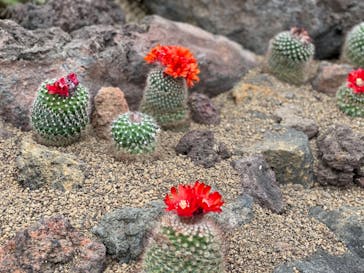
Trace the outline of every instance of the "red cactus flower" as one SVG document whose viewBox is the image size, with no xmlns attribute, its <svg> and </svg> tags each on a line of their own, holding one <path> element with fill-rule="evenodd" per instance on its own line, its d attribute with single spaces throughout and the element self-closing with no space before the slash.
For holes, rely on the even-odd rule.
<svg viewBox="0 0 364 273">
<path fill-rule="evenodd" d="M 46 86 L 46 90 L 47 88 L 49 94 L 56 94 L 60 96 L 67 97 L 70 95 L 70 91 L 72 91 L 78 86 L 79 82 L 75 73 L 71 73 L 66 76 L 67 77 L 62 77 L 52 84 L 47 84 Z"/>
<path fill-rule="evenodd" d="M 200 72 L 198 66 L 197 61 L 189 49 L 181 46 L 164 46 L 158 45 L 152 49 L 144 58 L 146 62 L 151 63 L 159 62 L 163 66 L 165 67 L 164 72 L 165 73 L 175 78 L 180 77 L 185 78 L 189 87 L 193 87 L 194 83 L 199 81 L 199 77 L 197 76 Z"/>
<path fill-rule="evenodd" d="M 364 94 L 364 69 L 360 68 L 359 69 L 351 71 L 348 75 L 347 80 L 347 86 L 352 89 L 354 93 L 360 94 Z"/>
<path fill-rule="evenodd" d="M 205 214 L 209 212 L 221 212 L 221 207 L 224 203 L 221 198 L 221 195 L 217 192 L 210 193 L 211 187 L 200 182 L 196 181 L 194 185 L 178 185 L 178 188 L 172 187 L 170 195 L 167 194 L 164 201 L 167 206 L 166 211 L 175 211 L 179 216 L 184 217 L 192 217 L 196 215 Z"/>
</svg>

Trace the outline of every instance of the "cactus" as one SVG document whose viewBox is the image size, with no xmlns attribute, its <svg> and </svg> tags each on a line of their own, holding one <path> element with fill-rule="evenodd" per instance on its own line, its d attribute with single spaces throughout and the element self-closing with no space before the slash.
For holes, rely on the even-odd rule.
<svg viewBox="0 0 364 273">
<path fill-rule="evenodd" d="M 75 74 L 73 73 L 58 80 L 47 80 L 41 84 L 32 108 L 31 117 L 31 123 L 36 135 L 36 140 L 42 144 L 54 146 L 66 146 L 78 140 L 89 122 L 88 110 L 89 106 L 89 96 L 87 90 L 79 83 Z"/>
<path fill-rule="evenodd" d="M 353 27 L 352 29 L 347 35 L 344 47 L 343 46 L 343 51 L 344 59 L 346 59 L 355 66 L 358 67 L 364 67 L 364 22 L 361 23 Z"/>
<path fill-rule="evenodd" d="M 147 78 L 147 83 L 144 92 L 144 96 L 139 110 L 153 116 L 159 125 L 164 129 L 184 129 L 189 126 L 189 114 L 187 104 L 187 87 L 193 86 L 194 81 L 199 81 L 197 75 L 199 72 L 196 60 L 188 49 L 177 46 L 157 46 L 151 50 L 145 58 L 148 63 L 153 63 L 158 62 L 161 66 L 151 70 Z"/>
<path fill-rule="evenodd" d="M 171 196 L 167 195 L 165 199 L 168 211 L 176 211 L 177 215 L 170 213 L 165 214 L 155 229 L 144 254 L 143 265 L 143 273 L 179 273 L 183 272 L 190 273 L 220 273 L 224 272 L 224 263 L 223 248 L 221 230 L 212 219 L 203 218 L 205 214 L 211 211 L 220 212 L 220 208 L 223 202 L 219 193 L 209 193 L 211 187 L 197 181 L 194 186 L 190 185 L 179 185 L 177 190 L 174 186 L 171 190 Z"/>
<path fill-rule="evenodd" d="M 271 40 L 267 56 L 267 62 L 269 71 L 280 80 L 297 85 L 302 84 L 307 80 L 307 71 L 314 54 L 314 47 L 308 34 L 304 29 L 292 28 L 291 31 L 282 32 L 277 35 Z"/>
<path fill-rule="evenodd" d="M 156 123 L 153 118 L 146 114 L 138 112 L 128 112 L 119 116 L 117 120 L 113 122 L 111 131 L 113 139 L 118 150 L 123 153 L 132 155 L 150 153 L 154 151 L 156 146 L 156 140 L 159 127 Z"/>
<path fill-rule="evenodd" d="M 348 78 L 346 84 L 341 86 L 336 94 L 338 107 L 346 114 L 355 117 L 364 117 L 364 70 L 360 68 L 357 70 L 355 70 L 349 73 Z"/>
</svg>

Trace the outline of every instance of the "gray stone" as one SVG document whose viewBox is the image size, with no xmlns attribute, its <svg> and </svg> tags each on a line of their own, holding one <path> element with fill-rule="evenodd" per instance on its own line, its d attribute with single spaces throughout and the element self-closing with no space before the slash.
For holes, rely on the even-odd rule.
<svg viewBox="0 0 364 273">
<path fill-rule="evenodd" d="M 118 87 L 125 91 L 125 97 L 131 110 L 137 109 L 142 97 L 147 73 L 153 67 L 144 61 L 144 57 L 149 50 L 157 44 L 178 44 L 190 48 L 198 60 L 201 71 L 199 83 L 192 90 L 212 96 L 228 91 L 249 69 L 258 65 L 258 57 L 244 48 L 222 36 L 215 36 L 196 27 L 187 24 L 173 22 L 157 16 L 148 17 L 139 25 L 109 26 L 101 25 L 87 26 L 68 34 L 57 27 L 39 30 L 28 30 L 9 20 L 0 21 L 0 115 L 4 120 L 24 130 L 30 130 L 29 114 L 31 105 L 35 97 L 37 89 L 41 83 L 48 78 L 58 78 L 66 74 L 70 71 L 74 71 L 79 77 L 80 81 L 90 92 L 91 102 L 99 89 L 103 86 L 111 86 Z"/>
<path fill-rule="evenodd" d="M 257 145 L 256 146 L 256 150 L 261 152 L 267 162 L 273 169 L 275 173 L 277 181 L 281 184 L 292 183 L 300 184 L 306 187 L 309 187 L 313 185 L 313 158 L 307 137 L 304 133 L 294 129 L 288 128 L 284 133 L 277 133 L 273 132 L 265 135 L 264 141 Z"/>
<path fill-rule="evenodd" d="M 47 29 L 56 26 L 67 32 L 71 32 L 84 26 L 97 25 L 101 25 L 124 24 L 124 15 L 119 6 L 112 1 L 104 0 L 94 0 L 90 1 L 86 0 L 65 0 L 61 1 L 55 0 L 48 0 L 44 5 L 37 5 L 32 3 L 20 4 L 9 7 L 6 12 L 11 20 L 15 21 L 25 28 L 30 29 Z"/>
<path fill-rule="evenodd" d="M 200 93 L 194 92 L 189 96 L 188 100 L 188 104 L 190 111 L 192 120 L 197 123 L 204 124 L 213 124 L 215 125 L 220 123 L 220 117 L 218 109 L 214 106 L 209 97 L 205 95 Z"/>
<path fill-rule="evenodd" d="M 144 250 L 144 246 L 146 242 L 146 238 L 148 234 L 152 229 L 158 219 L 162 214 L 164 210 L 164 206 L 162 202 L 153 202 L 144 208 L 131 208 L 129 207 L 115 210 L 105 215 L 98 225 L 93 228 L 92 231 L 97 237 L 99 237 L 106 247 L 107 253 L 117 260 L 121 263 L 127 263 L 138 258 Z"/>
<path fill-rule="evenodd" d="M 325 210 L 321 207 L 317 206 L 310 209 L 310 215 L 314 217 L 325 224 L 331 230 L 347 245 L 348 249 L 352 251 L 362 259 L 364 259 L 364 215 L 359 213 L 364 212 L 364 207 L 355 207 L 343 206 L 336 210 L 329 211 Z M 364 269 L 364 263 L 363 266 Z"/>
<path fill-rule="evenodd" d="M 314 120 L 307 118 L 303 116 L 303 111 L 295 105 L 291 104 L 286 104 L 278 108 L 275 112 L 275 116 L 277 120 L 282 126 L 295 129 L 304 132 L 308 137 L 310 139 L 317 135 L 319 130 L 318 126 Z"/>
<path fill-rule="evenodd" d="M 50 149 L 45 146 L 37 144 L 31 139 L 26 138 L 21 142 L 20 154 L 17 159 L 18 177 L 19 183 L 24 187 L 34 190 L 47 185 L 53 188 L 65 191 L 65 190 L 69 191 L 81 187 L 85 179 L 84 168 L 84 164 L 78 161 L 78 160 L 75 156 Z"/>
<path fill-rule="evenodd" d="M 352 185 L 354 178 L 354 173 L 352 172 L 345 172 L 336 170 L 332 168 L 331 168 L 324 163 L 320 161 L 317 165 L 317 169 L 315 173 L 317 180 L 321 185 L 325 186 L 329 185 L 341 187 L 344 187 Z"/>
<path fill-rule="evenodd" d="M 250 195 L 244 194 L 237 198 L 234 202 L 222 205 L 222 213 L 212 213 L 207 215 L 206 217 L 210 217 L 214 219 L 221 227 L 232 229 L 236 228 L 249 223 L 254 217 L 253 203 L 253 199 Z"/>
<path fill-rule="evenodd" d="M 353 66 L 346 64 L 336 64 L 325 61 L 320 63 L 318 72 L 312 82 L 312 85 L 315 90 L 326 94 L 331 96 L 335 96 L 339 87 L 346 82 L 346 79 L 349 72 L 353 70 Z"/>
<path fill-rule="evenodd" d="M 192 130 L 184 135 L 180 140 L 176 146 L 175 150 L 177 154 L 187 155 L 196 165 L 200 165 L 206 168 L 212 167 L 223 159 L 229 158 L 231 155 L 224 144 L 217 144 L 215 141 L 214 134 L 212 131 Z"/>
<path fill-rule="evenodd" d="M 248 49 L 263 55 L 267 49 L 269 40 L 276 34 L 293 26 L 300 26 L 306 28 L 312 37 L 316 47 L 316 56 L 321 59 L 329 59 L 339 55 L 343 42 L 345 33 L 354 25 L 359 23 L 364 19 L 361 12 L 364 8 L 364 2 L 360 0 L 321 0 L 317 1 L 307 0 L 293 0 L 265 1 L 247 0 L 243 1 L 235 0 L 216 1 L 212 3 L 205 0 L 186 0 L 182 1 L 168 0 L 149 0 L 143 2 L 152 12 L 171 19 L 195 24 L 213 33 L 224 35 L 238 42 Z"/>
<path fill-rule="evenodd" d="M 262 155 L 253 155 L 255 156 L 246 157 L 232 162 L 232 166 L 239 174 L 244 192 L 250 195 L 255 198 L 260 205 L 269 209 L 276 213 L 282 213 L 284 209 L 284 203 L 282 193 L 276 180 L 274 172 L 270 168 L 264 159 Z"/>
<path fill-rule="evenodd" d="M 331 255 L 321 250 L 303 260 L 286 263 L 280 266 L 273 271 L 273 273 L 294 273 L 298 272 L 303 273 L 363 273 L 364 264 L 364 260 L 356 255 L 350 252 L 343 254 L 345 255 L 337 256 Z"/>
</svg>

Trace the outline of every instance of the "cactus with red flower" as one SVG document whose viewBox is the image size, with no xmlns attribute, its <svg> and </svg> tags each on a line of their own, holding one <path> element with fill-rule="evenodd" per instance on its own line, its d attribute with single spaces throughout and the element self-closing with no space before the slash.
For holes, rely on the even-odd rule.
<svg viewBox="0 0 364 273">
<path fill-rule="evenodd" d="M 285 31 L 276 35 L 270 42 L 267 58 L 268 69 L 274 76 L 283 81 L 297 85 L 302 84 L 307 80 L 308 68 L 314 54 L 314 46 L 306 30 L 294 27 L 289 31 Z"/>
<path fill-rule="evenodd" d="M 187 88 L 193 86 L 195 82 L 199 81 L 198 76 L 199 72 L 197 61 L 191 52 L 187 48 L 179 46 L 164 46 L 158 45 L 151 50 L 145 57 L 145 61 L 151 64 L 156 62 L 159 66 L 149 72 L 142 102 L 140 107 L 140 111 L 148 114 L 154 117 L 158 124 L 164 129 L 182 129 L 188 127 L 190 122 L 187 104 Z"/>
<path fill-rule="evenodd" d="M 356 67 L 364 67 L 364 22 L 362 22 L 351 29 L 347 35 L 343 49 L 343 53 L 344 59 L 348 60 L 351 63 Z"/>
<path fill-rule="evenodd" d="M 36 98 L 33 104 L 31 115 L 31 124 L 36 134 L 36 138 L 40 143 L 53 146 L 66 146 L 78 140 L 89 122 L 89 117 L 88 113 L 89 105 L 89 95 L 86 89 L 79 82 L 75 73 L 71 73 L 57 80 L 47 80 L 43 82 L 37 92 Z"/>
<path fill-rule="evenodd" d="M 336 95 L 337 99 L 337 104 L 342 111 L 348 115 L 355 117 L 364 117 L 364 69 L 359 68 L 359 69 L 353 71 L 349 73 L 347 79 L 347 83 L 341 86 L 338 91 Z"/>
<path fill-rule="evenodd" d="M 159 272 L 168 273 L 178 273 L 182 272 L 191 273 L 220 273 L 224 272 L 224 265 L 222 237 L 221 232 L 219 228 L 212 219 L 204 217 L 205 214 L 211 212 L 221 212 L 221 207 L 224 203 L 221 196 L 218 192 L 210 193 L 211 187 L 201 182 L 197 181 L 192 185 L 180 185 L 176 188 L 172 187 L 170 194 L 167 194 L 164 201 L 167 206 L 166 210 L 171 212 L 163 216 L 160 222 L 153 232 L 144 255 L 143 264 L 143 273 L 155 273 Z"/>
</svg>

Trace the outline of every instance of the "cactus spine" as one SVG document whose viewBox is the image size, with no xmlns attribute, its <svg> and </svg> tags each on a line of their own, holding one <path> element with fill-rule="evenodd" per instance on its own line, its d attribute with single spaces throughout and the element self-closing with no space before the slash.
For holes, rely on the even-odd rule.
<svg viewBox="0 0 364 273">
<path fill-rule="evenodd" d="M 358 93 L 358 94 L 354 93 L 353 90 L 345 85 L 344 85 L 339 88 L 339 89 L 336 95 L 338 107 L 345 113 L 350 116 L 355 117 L 364 117 L 364 93 L 362 94 Z"/>
<path fill-rule="evenodd" d="M 37 93 L 37 95 L 32 108 L 31 117 L 32 126 L 35 131 L 37 141 L 45 145 L 58 146 L 66 146 L 78 140 L 89 122 L 88 110 L 89 106 L 89 95 L 87 91 L 82 85 L 78 84 L 77 77 L 74 84 L 68 79 L 62 78 L 58 81 L 48 80 L 42 83 Z M 64 94 L 56 90 L 52 93 L 49 89 L 55 86 L 60 80 L 64 81 L 63 91 L 66 90 Z"/>
<path fill-rule="evenodd" d="M 136 155 L 139 154 L 150 153 L 154 151 L 156 146 L 156 140 L 159 127 L 154 120 L 154 119 L 146 114 L 143 114 L 139 112 L 128 112 L 119 116 L 117 120 L 113 122 L 111 131 L 113 139 L 118 150 L 119 151 L 126 154 Z"/>
<path fill-rule="evenodd" d="M 353 28 L 347 35 L 345 43 L 343 50 L 344 59 L 346 59 L 355 66 L 358 67 L 364 67 L 364 22 L 363 22 L 359 24 L 353 27 Z"/>
<path fill-rule="evenodd" d="M 155 118 L 158 124 L 160 124 L 163 129 L 171 129 L 177 127 L 188 127 L 189 123 L 189 116 L 187 104 L 187 88 L 186 81 L 182 78 L 174 78 L 166 74 L 160 69 L 154 69 L 148 74 L 147 83 L 143 100 L 140 107 L 141 111 L 149 114 Z"/>
<path fill-rule="evenodd" d="M 271 40 L 267 56 L 267 63 L 269 71 L 280 80 L 297 85 L 304 83 L 307 79 L 308 68 L 314 54 L 314 47 L 308 34 L 305 30 L 297 28 L 292 28 L 291 31 L 287 31 L 279 33 Z"/>
<path fill-rule="evenodd" d="M 144 273 L 179 273 L 183 272 L 188 273 L 220 273 L 224 272 L 224 264 L 222 248 L 222 237 L 219 229 L 214 222 L 206 218 L 181 219 L 176 215 L 168 214 L 163 216 L 159 225 L 155 230 L 153 236 L 149 242 L 149 245 L 144 258 L 143 267 Z"/>
</svg>

